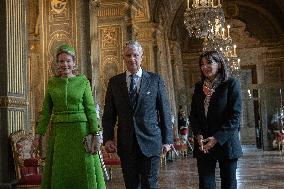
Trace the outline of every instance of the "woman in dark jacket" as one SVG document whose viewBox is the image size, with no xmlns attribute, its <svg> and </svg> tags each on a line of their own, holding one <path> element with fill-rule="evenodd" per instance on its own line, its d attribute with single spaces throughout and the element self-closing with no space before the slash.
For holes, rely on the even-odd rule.
<svg viewBox="0 0 284 189">
<path fill-rule="evenodd" d="M 195 141 L 194 155 L 197 159 L 197 163 L 199 176 L 199 189 L 213 189 L 216 187 L 215 178 L 215 171 L 217 160 L 219 164 L 222 189 L 236 189 L 237 187 L 236 175 L 237 163 L 238 158 L 242 156 L 242 151 L 239 136 L 241 113 L 242 104 L 240 86 L 238 80 L 229 77 L 224 59 L 222 55 L 216 51 L 207 51 L 200 56 L 199 63 L 202 78 L 200 82 L 196 83 L 192 101 L 190 119 L 193 132 L 196 140 Z"/>
</svg>

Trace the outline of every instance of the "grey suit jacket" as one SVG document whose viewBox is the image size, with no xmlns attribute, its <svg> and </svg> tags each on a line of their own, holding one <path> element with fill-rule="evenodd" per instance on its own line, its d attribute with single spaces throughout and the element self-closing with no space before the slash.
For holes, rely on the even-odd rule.
<svg viewBox="0 0 284 189">
<path fill-rule="evenodd" d="M 105 99 L 104 113 L 102 119 L 104 142 L 114 139 L 114 128 L 117 123 L 118 128 L 117 131 L 117 141 L 118 155 L 125 153 L 131 153 L 133 149 L 133 139 L 136 137 L 141 150 L 144 155 L 148 157 L 158 155 L 160 155 L 162 148 L 162 144 L 173 144 L 173 136 L 171 124 L 171 114 L 167 95 L 164 83 L 158 74 L 149 72 L 143 71 L 137 103 L 134 109 L 130 104 L 128 90 L 126 80 L 126 72 L 113 77 L 109 81 Z"/>
</svg>

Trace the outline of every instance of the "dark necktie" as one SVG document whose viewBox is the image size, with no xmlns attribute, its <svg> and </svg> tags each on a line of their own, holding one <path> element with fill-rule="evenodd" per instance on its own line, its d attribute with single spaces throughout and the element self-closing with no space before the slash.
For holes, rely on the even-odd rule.
<svg viewBox="0 0 284 189">
<path fill-rule="evenodd" d="M 135 107 L 137 99 L 137 88 L 136 77 L 138 77 L 134 75 L 130 75 L 130 88 L 129 90 L 130 102 L 133 107 Z"/>
</svg>

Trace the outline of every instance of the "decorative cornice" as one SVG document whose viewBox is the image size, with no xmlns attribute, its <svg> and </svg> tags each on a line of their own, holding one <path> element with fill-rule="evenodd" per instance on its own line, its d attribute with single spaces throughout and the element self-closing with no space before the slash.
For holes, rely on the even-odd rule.
<svg viewBox="0 0 284 189">
<path fill-rule="evenodd" d="M 98 18 L 115 17 L 120 17 L 125 15 L 125 12 L 129 5 L 126 3 L 112 3 L 108 4 L 102 4 L 98 12 Z"/>
<path fill-rule="evenodd" d="M 202 52 L 193 52 L 191 53 L 182 53 L 182 59 L 185 60 L 198 60 L 201 53 Z"/>
<path fill-rule="evenodd" d="M 99 8 L 101 5 L 101 0 L 91 0 L 90 3 L 90 5 L 94 8 Z"/>
<path fill-rule="evenodd" d="M 26 99 L 18 97 L 14 97 L 0 96 L 0 107 L 4 108 L 11 107 L 24 107 L 28 106 L 29 103 L 28 103 Z"/>
</svg>

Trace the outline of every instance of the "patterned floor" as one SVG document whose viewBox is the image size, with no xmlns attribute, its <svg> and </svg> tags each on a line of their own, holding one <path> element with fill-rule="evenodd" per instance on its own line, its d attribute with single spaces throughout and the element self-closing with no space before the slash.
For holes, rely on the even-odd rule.
<svg viewBox="0 0 284 189">
<path fill-rule="evenodd" d="M 253 146 L 243 146 L 244 156 L 239 160 L 238 165 L 237 173 L 238 185 L 238 189 L 284 189 L 284 155 L 280 155 L 279 151 L 266 151 L 258 150 Z M 160 189 L 198 189 L 198 178 L 195 159 L 188 157 L 182 157 L 173 160 L 175 162 L 169 163 L 165 166 L 161 168 L 159 181 L 159 185 Z M 107 182 L 107 189 L 123 189 L 124 185 L 123 180 L 120 169 L 113 171 L 113 176 L 112 180 Z M 219 172 L 216 170 L 217 184 L 217 188 L 220 188 L 220 179 L 218 176 Z"/>
</svg>

